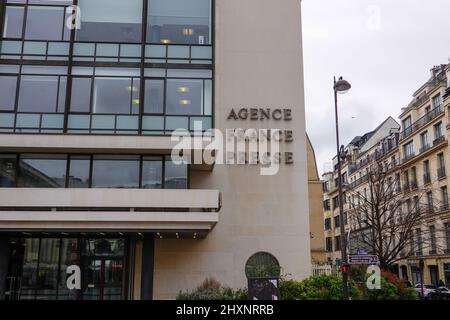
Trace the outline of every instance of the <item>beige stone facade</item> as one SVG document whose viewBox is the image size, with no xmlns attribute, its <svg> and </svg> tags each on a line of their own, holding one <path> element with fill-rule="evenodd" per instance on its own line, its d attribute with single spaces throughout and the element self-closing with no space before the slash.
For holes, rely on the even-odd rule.
<svg viewBox="0 0 450 320">
<path fill-rule="evenodd" d="M 398 219 L 402 219 L 402 212 L 409 212 L 411 204 L 424 214 L 414 229 L 413 247 L 404 250 L 396 263 L 399 275 L 415 284 L 421 281 L 418 267 L 409 262 L 423 258 L 425 265 L 423 274 L 424 282 L 437 285 L 440 279 L 448 285 L 450 281 L 450 233 L 448 196 L 447 191 L 448 181 L 447 177 L 449 162 L 448 137 L 450 100 L 449 100 L 448 64 L 432 68 L 430 79 L 414 93 L 413 100 L 402 112 L 400 116 L 401 128 L 392 126 L 392 130 L 376 130 L 362 136 L 363 142 L 359 136 L 347 146 L 349 156 L 343 165 L 344 191 L 346 195 L 344 207 L 349 217 L 346 229 L 353 232 L 362 228 L 352 217 L 352 205 L 358 205 L 353 198 L 356 194 L 368 195 L 367 170 L 375 161 L 383 166 L 392 181 L 397 181 L 398 196 L 404 204 L 399 208 Z M 332 203 L 337 194 L 334 181 L 337 177 L 334 173 L 327 173 L 324 177 L 330 186 L 329 192 L 325 194 L 325 201 L 332 204 L 324 206 L 325 236 L 330 239 L 339 235 L 339 230 L 334 228 L 326 219 L 334 220 L 329 207 L 334 208 Z M 328 259 L 332 261 L 339 259 L 340 251 L 333 250 L 328 253 Z M 355 244 L 350 243 L 350 249 L 356 250 Z"/>
</svg>

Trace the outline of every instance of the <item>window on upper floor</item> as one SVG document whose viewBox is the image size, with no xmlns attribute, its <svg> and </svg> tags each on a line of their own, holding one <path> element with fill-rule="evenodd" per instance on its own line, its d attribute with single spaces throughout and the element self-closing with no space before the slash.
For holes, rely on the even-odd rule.
<svg viewBox="0 0 450 320">
<path fill-rule="evenodd" d="M 410 141 L 410 142 L 403 146 L 403 150 L 405 159 L 408 159 L 414 156 L 414 145 L 413 141 Z"/>
<path fill-rule="evenodd" d="M 409 128 L 411 126 L 412 122 L 411 116 L 409 116 L 402 121 L 403 130 L 405 130 Z"/>
<path fill-rule="evenodd" d="M 140 43 L 142 40 L 142 14 L 143 4 L 142 0 L 79 0 L 78 3 L 80 9 L 81 19 L 80 28 L 76 32 L 76 41 L 103 42 L 115 42 Z"/>
<path fill-rule="evenodd" d="M 335 216 L 334 219 L 334 228 L 340 228 L 340 216 Z"/>
<path fill-rule="evenodd" d="M 420 136 L 421 146 L 421 150 L 424 151 L 429 148 L 429 142 L 428 131 L 424 131 Z"/>
<path fill-rule="evenodd" d="M 72 4 L 72 0 L 51 1 L 29 0 L 27 5 L 25 1 L 7 0 L 6 2 L 4 26 L 3 29 L 3 38 L 10 39 L 40 40 L 61 41 L 68 41 L 70 37 L 70 30 L 66 25 L 66 20 L 71 13 L 65 8 Z"/>
<path fill-rule="evenodd" d="M 435 125 L 434 126 L 434 133 L 435 139 L 438 139 L 442 137 L 443 135 L 443 126 L 442 122 L 440 122 Z"/>
<path fill-rule="evenodd" d="M 332 252 L 333 250 L 333 238 L 331 237 L 327 237 L 326 240 L 326 251 L 328 252 Z"/>
<path fill-rule="evenodd" d="M 326 218 L 324 223 L 325 229 L 326 230 L 331 230 L 332 227 L 331 222 L 331 218 Z"/>
<path fill-rule="evenodd" d="M 148 0 L 147 43 L 182 44 L 191 44 L 206 45 L 211 44 L 211 37 L 212 33 L 211 26 L 211 0 Z"/>
<path fill-rule="evenodd" d="M 442 98 L 440 94 L 439 94 L 432 98 L 433 109 L 434 108 L 440 108 L 442 105 Z"/>
<path fill-rule="evenodd" d="M 47 188 L 128 188 L 158 189 L 162 188 L 171 189 L 188 189 L 188 165 L 184 163 L 178 164 L 172 161 L 170 156 L 111 155 L 78 155 L 56 154 L 2 154 L 0 158 L 0 187 Z"/>
</svg>

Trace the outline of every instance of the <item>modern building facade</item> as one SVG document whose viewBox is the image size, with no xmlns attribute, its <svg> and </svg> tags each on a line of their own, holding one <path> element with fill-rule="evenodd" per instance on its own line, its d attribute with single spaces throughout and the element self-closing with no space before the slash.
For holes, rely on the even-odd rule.
<svg viewBox="0 0 450 320">
<path fill-rule="evenodd" d="M 304 105 L 300 1 L 291 0 L 278 2 L 263 0 L 237 1 L 189 0 L 2 0 L 0 4 L 0 235 L 0 299 L 173 299 L 179 291 L 192 289 L 207 277 L 213 277 L 225 284 L 236 288 L 246 286 L 245 268 L 250 257 L 275 257 L 285 274 L 301 280 L 310 274 L 310 245 L 307 162 Z M 193 144 L 183 155 L 187 163 L 178 164 L 170 155 L 176 143 L 170 136 L 175 129 L 184 129 L 197 135 L 211 127 L 225 133 L 227 129 L 247 128 L 282 130 L 278 174 L 270 176 L 261 175 L 261 164 L 220 164 L 220 153 L 214 153 L 215 161 L 188 162 L 207 150 L 205 143 Z"/>
<path fill-rule="evenodd" d="M 414 93 L 412 102 L 402 110 L 400 117 L 401 126 L 391 118 L 386 121 L 377 129 L 361 137 L 356 137 L 347 147 L 348 157 L 343 165 L 344 171 L 342 178 L 344 182 L 345 198 L 344 208 L 349 218 L 346 225 L 351 234 L 349 248 L 351 253 L 356 254 L 359 249 L 370 252 L 370 248 L 362 248 L 356 235 L 360 232 L 372 232 L 358 219 L 353 219 L 360 198 L 370 197 L 369 171 L 374 164 L 381 165 L 394 190 L 395 196 L 402 203 L 393 213 L 392 222 L 402 224 L 409 213 L 416 212 L 420 216 L 411 232 L 407 245 L 398 255 L 394 271 L 401 277 L 410 281 L 414 284 L 420 283 L 422 272 L 417 264 L 420 259 L 424 260 L 423 282 L 438 285 L 441 280 L 448 285 L 450 284 L 450 266 L 449 262 L 450 238 L 450 221 L 447 189 L 448 185 L 447 172 L 449 157 L 448 143 L 449 95 L 449 64 L 432 67 L 430 79 Z M 336 237 L 334 226 L 340 222 L 331 214 L 333 208 L 339 208 L 330 204 L 334 198 L 337 205 L 337 189 L 332 187 L 337 174 L 332 172 L 324 175 L 323 179 L 327 181 L 324 206 L 325 232 L 329 262 L 340 258 L 339 247 L 333 247 L 332 239 Z M 392 242 L 390 234 L 385 235 L 392 248 L 400 241 L 398 235 L 394 235 Z"/>
</svg>

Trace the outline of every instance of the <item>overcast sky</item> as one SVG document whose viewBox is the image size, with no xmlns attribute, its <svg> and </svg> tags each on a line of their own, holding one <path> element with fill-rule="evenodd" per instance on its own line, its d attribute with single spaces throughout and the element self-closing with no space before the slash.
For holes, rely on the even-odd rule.
<svg viewBox="0 0 450 320">
<path fill-rule="evenodd" d="M 450 56 L 450 0 L 303 0 L 303 25 L 307 131 L 315 148 L 318 167 L 320 173 L 330 167 L 331 158 L 336 154 L 334 120 L 334 101 L 332 87 L 333 75 L 342 76 L 352 84 L 353 88 L 347 95 L 339 96 L 341 144 L 347 144 L 354 136 L 362 134 L 373 129 L 390 115 L 398 121 L 401 108 L 406 106 L 412 99 L 412 94 L 430 77 L 430 70 L 433 65 L 448 63 Z"/>
</svg>

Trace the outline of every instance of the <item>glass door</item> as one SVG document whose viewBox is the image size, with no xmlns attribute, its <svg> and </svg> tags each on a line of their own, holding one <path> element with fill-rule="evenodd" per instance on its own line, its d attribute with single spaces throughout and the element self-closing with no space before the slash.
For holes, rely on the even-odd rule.
<svg viewBox="0 0 450 320">
<path fill-rule="evenodd" d="M 122 299 L 123 258 L 116 258 L 93 257 L 94 258 L 86 259 L 84 267 L 84 284 L 83 299 L 88 300 L 118 300 Z"/>
</svg>

